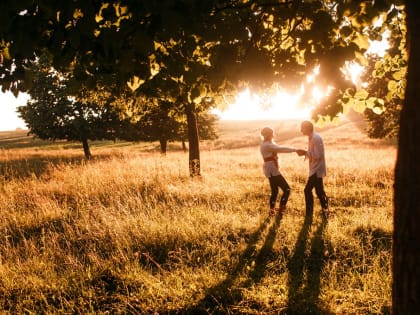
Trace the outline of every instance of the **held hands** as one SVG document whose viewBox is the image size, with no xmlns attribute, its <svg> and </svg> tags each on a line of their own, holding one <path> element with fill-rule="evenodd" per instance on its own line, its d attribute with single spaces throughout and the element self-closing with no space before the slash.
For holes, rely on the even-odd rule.
<svg viewBox="0 0 420 315">
<path fill-rule="evenodd" d="M 297 149 L 296 152 L 298 156 L 302 156 L 306 155 L 306 151 L 301 149 Z"/>
</svg>

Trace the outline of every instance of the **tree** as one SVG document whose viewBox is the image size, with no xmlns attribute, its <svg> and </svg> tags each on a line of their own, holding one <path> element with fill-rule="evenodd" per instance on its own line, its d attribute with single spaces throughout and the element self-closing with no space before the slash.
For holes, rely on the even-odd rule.
<svg viewBox="0 0 420 315">
<path fill-rule="evenodd" d="M 99 77 L 103 82 L 128 82 L 133 90 L 139 89 L 143 83 L 160 75 L 160 82 L 176 81 L 179 87 L 178 96 L 175 107 L 183 104 L 188 123 L 190 150 L 189 158 L 191 174 L 200 173 L 198 137 L 195 113 L 203 96 L 212 96 L 222 88 L 226 89 L 229 85 L 250 84 L 255 88 L 266 87 L 275 82 L 298 88 L 307 70 L 321 63 L 325 86 L 329 82 L 339 83 L 335 65 L 331 60 L 341 63 L 352 56 L 357 49 L 357 45 L 350 45 L 339 37 L 335 28 L 343 22 L 331 3 L 320 1 L 303 2 L 289 1 L 274 3 L 262 1 L 214 1 L 170 0 L 143 2 L 124 0 L 117 4 L 110 2 L 62 1 L 47 5 L 22 0 L 18 1 L 5 1 L 0 4 L 3 21 L 0 33 L 3 40 L 2 55 L 6 56 L 5 66 L 1 70 L 3 87 L 16 91 L 28 89 L 27 64 L 46 49 L 53 57 L 53 67 L 61 71 L 72 70 L 77 81 L 72 84 L 85 84 L 92 89 Z"/>
<path fill-rule="evenodd" d="M 72 84 L 85 84 L 91 89 L 99 79 L 106 84 L 111 82 L 128 83 L 133 90 L 140 90 L 145 82 L 158 79 L 161 84 L 176 81 L 178 93 L 170 93 L 172 97 L 177 96 L 174 106 L 183 106 L 187 120 L 190 149 L 189 159 L 191 175 L 200 174 L 199 145 L 195 115 L 203 97 L 213 97 L 222 89 L 246 83 L 257 89 L 279 83 L 298 89 L 307 72 L 321 63 L 323 86 L 332 81 L 338 86 L 339 71 L 331 59 L 340 64 L 353 56 L 358 49 L 358 45 L 350 45 L 336 33 L 343 21 L 332 3 L 320 1 L 303 2 L 289 1 L 274 3 L 258 0 L 253 1 L 169 0 L 143 2 L 126 0 L 120 2 L 62 1 L 47 5 L 20 0 L 1 2 L 0 7 L 3 21 L 0 33 L 3 40 L 2 51 L 6 61 L 1 71 L 3 87 L 16 91 L 27 89 L 30 79 L 26 70 L 27 64 L 43 51 L 48 51 L 53 57 L 53 67 L 61 71 L 72 71 L 76 80 Z"/>
<path fill-rule="evenodd" d="M 418 231 L 420 220 L 420 200 L 419 196 L 420 186 L 420 165 L 417 160 L 420 153 L 420 109 L 418 103 L 420 96 L 420 66 L 418 57 L 420 53 L 420 2 L 413 0 L 406 0 L 406 7 L 408 32 L 407 36 L 408 56 L 407 85 L 401 115 L 397 162 L 395 171 L 394 218 L 393 251 L 393 315 L 412 314 L 417 314 L 420 307 L 420 266 L 420 235 Z"/>
<path fill-rule="evenodd" d="M 379 30 L 375 30 L 372 36 L 376 35 L 378 40 L 382 40 L 382 34 L 387 31 L 390 35 L 388 41 L 390 45 L 384 56 L 370 56 L 361 81 L 366 82 L 367 86 L 364 88 L 369 96 L 364 114 L 368 124 L 367 134 L 373 138 L 396 138 L 398 135 L 400 114 L 404 97 L 404 93 L 406 86 L 407 58 L 405 45 L 406 31 L 405 13 L 402 11 L 397 14 L 387 19 Z"/>
<path fill-rule="evenodd" d="M 98 96 L 101 92 L 96 91 L 92 93 L 90 91 L 80 92 L 76 95 L 72 95 L 68 87 L 69 79 L 67 75 L 58 72 L 53 69 L 45 56 L 42 56 L 32 67 L 32 76 L 33 80 L 31 87 L 28 91 L 31 97 L 26 106 L 21 106 L 17 109 L 19 117 L 23 119 L 29 128 L 29 133 L 45 140 L 53 140 L 62 139 L 70 141 L 79 141 L 82 143 L 85 156 L 87 159 L 91 158 L 91 152 L 89 147 L 88 140 L 92 140 L 115 139 L 116 134 L 120 121 L 116 112 L 108 103 L 102 104 L 91 103 L 96 100 L 100 103 Z"/>
<path fill-rule="evenodd" d="M 393 138 L 398 136 L 400 115 L 404 98 L 404 93 L 406 86 L 406 81 L 407 59 L 405 52 L 405 48 L 402 47 L 396 54 L 389 52 L 382 58 L 377 57 L 373 59 L 370 67 L 367 67 L 365 77 L 368 84 L 366 90 L 369 96 L 371 106 L 367 107 L 364 113 L 369 126 L 367 130 L 369 136 L 373 138 Z"/>
<path fill-rule="evenodd" d="M 355 51 L 355 58 L 348 59 L 348 61 L 355 62 L 365 67 L 365 75 L 362 81 L 367 83 L 367 87 L 352 82 L 348 77 L 348 72 L 344 63 L 334 69 L 339 70 L 335 75 L 339 78 L 339 84 L 334 84 L 332 80 L 328 80 L 332 89 L 313 113 L 313 117 L 316 121 L 321 118 L 335 118 L 341 113 L 345 113 L 351 108 L 361 113 L 367 111 L 370 118 L 372 112 L 378 114 L 388 109 L 388 102 L 391 111 L 398 97 L 403 89 L 401 82 L 405 72 L 404 63 L 404 51 L 405 36 L 404 9 L 400 1 L 351 1 L 340 4 L 337 9 L 342 15 L 344 25 L 340 31 L 340 36 L 358 46 L 359 50 Z M 389 49 L 384 60 L 378 61 L 372 54 L 368 54 L 369 40 L 382 40 L 383 32 L 390 32 L 392 41 L 392 49 Z M 335 63 L 334 57 L 331 55 L 331 62 Z"/>
<path fill-rule="evenodd" d="M 127 124 L 120 134 L 118 138 L 131 141 L 159 141 L 160 145 L 160 150 L 162 154 L 166 154 L 167 148 L 167 142 L 176 140 L 181 124 L 174 118 L 170 116 L 170 104 L 165 104 L 155 105 L 150 102 L 143 100 L 141 106 L 135 106 L 141 108 L 141 111 L 136 113 L 131 119 L 136 119 L 131 123 Z"/>
<path fill-rule="evenodd" d="M 183 113 L 175 109 L 173 105 L 167 101 L 162 101 L 158 104 L 154 104 L 155 99 L 148 100 L 140 97 L 141 105 L 134 105 L 136 111 L 131 118 L 135 122 L 130 122 L 125 125 L 118 134 L 118 138 L 133 141 L 159 141 L 160 145 L 160 150 L 162 154 L 166 154 L 167 150 L 167 143 L 173 141 L 180 141 L 184 144 L 188 137 L 187 130 L 188 130 Z M 205 113 L 197 113 L 198 125 L 198 132 L 201 140 L 212 140 L 218 137 L 214 126 L 218 118 L 214 115 Z"/>
<path fill-rule="evenodd" d="M 0 69 L 0 79 L 4 89 L 24 90 L 29 79 L 26 70 L 27 62 L 32 60 L 44 49 L 54 56 L 54 68 L 61 70 L 73 65 L 76 77 L 87 85 L 95 83 L 98 77 L 119 82 L 129 81 L 134 90 L 155 76 L 155 67 L 159 73 L 165 69 L 171 69 L 161 82 L 172 81 L 184 82 L 185 88 L 175 105 L 184 104 L 188 122 L 190 143 L 199 144 L 194 113 L 198 101 L 194 102 L 203 87 L 220 87 L 229 82 L 233 84 L 249 84 L 255 89 L 267 87 L 276 82 L 285 87 L 299 87 L 308 74 L 318 67 L 320 72 L 317 84 L 324 88 L 335 87 L 316 114 L 334 116 L 343 111 L 349 98 L 359 97 L 356 90 L 340 72 L 346 61 L 356 60 L 364 64 L 370 29 L 373 21 L 381 16 L 388 17 L 400 13 L 400 0 L 331 1 L 327 0 L 295 1 L 230 0 L 213 1 L 177 0 L 145 1 L 123 0 L 117 3 L 93 1 L 56 1 L 51 3 L 20 0 L 5 0 L 0 3 L 0 33 L 3 65 Z M 419 153 L 419 115 L 416 103 L 420 89 L 417 59 L 409 58 L 407 84 L 403 108 L 401 114 L 399 144 L 395 183 L 394 274 L 393 308 L 396 314 L 408 314 L 417 312 L 419 300 L 418 267 L 419 263 L 418 236 L 414 227 L 420 222 L 419 207 L 419 165 L 415 160 Z M 418 56 L 419 4 L 413 0 L 406 0 L 408 27 L 411 56 Z M 199 156 L 198 144 L 190 154 L 190 164 L 194 156 Z"/>
</svg>

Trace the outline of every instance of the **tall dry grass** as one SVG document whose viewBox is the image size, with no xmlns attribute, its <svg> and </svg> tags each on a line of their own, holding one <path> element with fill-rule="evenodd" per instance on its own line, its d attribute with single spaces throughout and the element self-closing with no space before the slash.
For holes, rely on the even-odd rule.
<svg viewBox="0 0 420 315">
<path fill-rule="evenodd" d="M 97 157 L 87 163 L 81 160 L 81 149 L 24 148 L 0 150 L 1 179 L 0 206 L 0 306 L 2 313 L 19 314 L 352 314 L 388 314 L 391 301 L 391 268 L 392 190 L 395 147 L 367 139 L 350 126 L 322 130 L 326 143 L 328 170 L 325 185 L 331 206 L 331 216 L 327 222 L 321 219 L 318 202 L 313 219 L 305 219 L 303 189 L 306 180 L 307 164 L 294 154 L 281 154 L 282 171 L 292 188 L 287 211 L 273 218 L 268 217 L 269 186 L 262 174 L 261 161 L 258 150 L 258 128 L 248 129 L 245 140 L 233 127 L 215 143 L 202 143 L 202 177 L 191 179 L 188 174 L 187 154 L 176 150 L 163 157 L 157 153 L 140 151 L 137 146 L 98 146 L 93 150 Z M 300 136 L 287 138 L 279 126 L 278 138 L 283 144 L 305 146 L 307 140 Z M 250 146 L 240 147 L 242 140 L 250 142 Z"/>
</svg>

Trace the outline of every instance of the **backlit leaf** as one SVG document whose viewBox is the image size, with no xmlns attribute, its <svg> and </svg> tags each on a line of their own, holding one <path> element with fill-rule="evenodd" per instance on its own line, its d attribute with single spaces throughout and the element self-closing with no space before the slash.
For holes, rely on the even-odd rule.
<svg viewBox="0 0 420 315">
<path fill-rule="evenodd" d="M 370 45 L 369 41 L 368 36 L 362 35 L 360 34 L 359 33 L 353 41 L 360 49 L 367 50 L 370 46 Z"/>
<path fill-rule="evenodd" d="M 384 111 L 384 109 L 380 107 L 375 107 L 371 110 L 376 114 L 378 114 L 378 115 L 383 113 Z"/>
<path fill-rule="evenodd" d="M 137 90 L 145 81 L 140 79 L 138 76 L 133 76 L 131 80 L 127 82 L 128 87 L 133 91 Z"/>
<path fill-rule="evenodd" d="M 353 107 L 353 108 L 356 112 L 363 113 L 366 108 L 366 101 L 364 100 L 360 101 L 355 101 Z"/>
<path fill-rule="evenodd" d="M 398 83 L 396 81 L 392 80 L 391 79 L 388 83 L 388 89 L 391 93 L 392 92 L 396 91 L 398 87 Z"/>
<path fill-rule="evenodd" d="M 359 100 L 366 100 L 369 94 L 366 90 L 362 89 L 359 90 L 355 93 L 354 97 Z"/>
<path fill-rule="evenodd" d="M 403 68 L 398 71 L 394 73 L 392 74 L 394 75 L 392 75 L 394 79 L 398 81 L 404 79 L 406 75 L 406 70 L 407 69 Z"/>
<path fill-rule="evenodd" d="M 367 99 L 366 103 L 366 107 L 370 109 L 374 108 L 376 104 L 376 98 L 374 97 L 369 97 L 371 98 Z"/>
</svg>

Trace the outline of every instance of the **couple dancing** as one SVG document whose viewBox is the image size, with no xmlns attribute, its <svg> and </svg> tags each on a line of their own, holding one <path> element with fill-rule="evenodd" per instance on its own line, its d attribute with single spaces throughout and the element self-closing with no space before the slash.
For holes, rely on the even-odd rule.
<svg viewBox="0 0 420 315">
<path fill-rule="evenodd" d="M 307 216 L 312 216 L 313 212 L 314 200 L 312 193 L 314 187 L 317 196 L 321 204 L 323 214 L 326 219 L 328 216 L 328 199 L 324 190 L 323 179 L 326 175 L 326 166 L 323 141 L 319 134 L 314 132 L 313 124 L 309 121 L 303 121 L 301 124 L 301 130 L 302 134 L 308 136 L 308 150 L 304 150 L 280 146 L 273 141 L 274 133 L 273 129 L 266 127 L 261 130 L 261 134 L 263 140 L 260 146 L 260 151 L 264 160 L 263 170 L 265 175 L 269 181 L 271 189 L 271 195 L 269 201 L 270 211 L 270 215 L 274 215 L 276 211 L 275 205 L 279 190 L 279 187 L 283 192 L 280 201 L 280 212 L 284 211 L 290 194 L 290 187 L 285 179 L 279 171 L 278 158 L 277 153 L 288 153 L 295 152 L 300 156 L 305 156 L 309 161 L 309 176 L 304 191 Z"/>
</svg>

